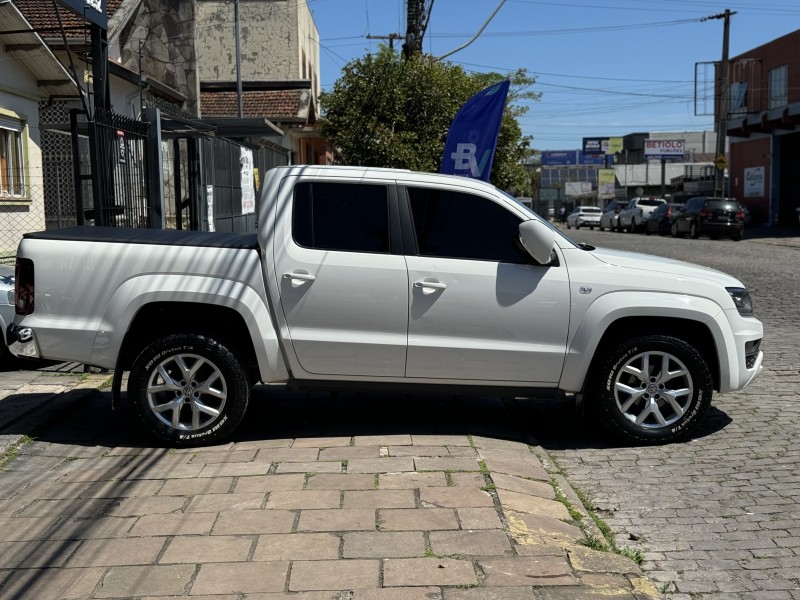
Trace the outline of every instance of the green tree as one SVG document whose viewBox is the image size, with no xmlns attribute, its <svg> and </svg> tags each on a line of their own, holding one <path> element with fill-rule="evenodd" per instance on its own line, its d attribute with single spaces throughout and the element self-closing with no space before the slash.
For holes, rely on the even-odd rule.
<svg viewBox="0 0 800 600">
<path fill-rule="evenodd" d="M 438 172 L 450 123 L 462 105 L 477 92 L 507 77 L 512 85 L 502 123 L 490 180 L 499 187 L 519 195 L 530 195 L 530 177 L 520 162 L 529 155 L 531 138 L 523 135 L 517 118 L 527 111 L 527 107 L 517 103 L 523 100 L 537 100 L 539 95 L 529 90 L 535 81 L 522 69 L 507 75 L 495 73 L 468 74 L 460 67 L 419 53 L 407 61 L 388 47 L 382 47 L 379 52 L 352 61 L 343 68 L 343 73 L 330 92 L 320 94 L 324 117 L 321 124 L 321 133 L 333 144 L 338 164 L 402 168 L 430 172 Z"/>
</svg>

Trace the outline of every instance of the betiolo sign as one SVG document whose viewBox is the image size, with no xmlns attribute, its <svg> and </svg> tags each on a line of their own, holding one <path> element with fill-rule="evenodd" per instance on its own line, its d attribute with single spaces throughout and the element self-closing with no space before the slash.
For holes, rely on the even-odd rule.
<svg viewBox="0 0 800 600">
<path fill-rule="evenodd" d="M 106 0 L 58 0 L 59 4 L 67 8 L 81 17 L 105 30 L 107 29 Z"/>
<path fill-rule="evenodd" d="M 646 159 L 679 159 L 683 158 L 685 151 L 685 140 L 656 140 L 648 139 L 644 141 L 644 154 Z"/>
</svg>

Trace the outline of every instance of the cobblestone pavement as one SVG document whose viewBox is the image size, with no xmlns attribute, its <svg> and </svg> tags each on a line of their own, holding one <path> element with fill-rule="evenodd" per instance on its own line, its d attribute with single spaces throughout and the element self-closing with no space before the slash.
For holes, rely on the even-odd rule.
<svg viewBox="0 0 800 600">
<path fill-rule="evenodd" d="M 618 447 L 595 435 L 590 424 L 575 425 L 569 403 L 531 406 L 528 414 L 538 439 L 572 484 L 592 500 L 600 515 L 616 534 L 618 545 L 642 550 L 646 558 L 642 568 L 672 600 L 692 598 L 706 600 L 749 599 L 779 600 L 800 598 L 800 363 L 800 231 L 787 238 L 751 238 L 737 243 L 728 240 L 686 239 L 580 230 L 567 232 L 573 239 L 599 246 L 644 252 L 707 265 L 733 274 L 745 283 L 754 298 L 756 314 L 765 325 L 765 372 L 752 385 L 741 392 L 715 396 L 712 411 L 699 432 L 689 441 L 657 447 Z"/>
</svg>

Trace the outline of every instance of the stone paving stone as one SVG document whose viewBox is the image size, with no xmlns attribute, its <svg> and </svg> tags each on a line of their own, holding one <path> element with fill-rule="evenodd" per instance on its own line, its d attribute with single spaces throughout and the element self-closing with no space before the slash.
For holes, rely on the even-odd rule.
<svg viewBox="0 0 800 600">
<path fill-rule="evenodd" d="M 253 546 L 253 540 L 247 537 L 214 535 L 212 536 L 187 536 L 173 538 L 157 562 L 161 564 L 184 563 L 231 562 L 246 561 Z"/>
<path fill-rule="evenodd" d="M 578 585 L 578 581 L 575 577 L 565 557 L 545 556 L 540 556 L 535 558 L 529 557 L 479 559 L 478 564 L 485 574 L 484 584 L 489 587 L 496 587 L 534 585 L 556 586 L 561 585 Z"/>
<path fill-rule="evenodd" d="M 164 480 L 136 480 L 132 481 L 94 482 L 87 487 L 76 497 L 85 498 L 118 498 L 151 496 L 155 494 L 164 486 Z"/>
<path fill-rule="evenodd" d="M 240 477 L 236 483 L 234 490 L 237 493 L 270 492 L 280 490 L 302 490 L 305 482 L 305 475 L 302 473 L 294 473 L 281 475 L 273 474 L 261 476 L 256 476 Z"/>
<path fill-rule="evenodd" d="M 0 517 L 0 542 L 17 541 L 29 541 L 38 539 L 57 522 L 57 519 L 52 517 L 36 517 L 26 518 Z"/>
<path fill-rule="evenodd" d="M 341 590 L 380 587 L 379 578 L 380 562 L 376 560 L 353 560 L 343 561 L 339 560 L 327 561 L 293 561 L 289 585 L 289 591 L 322 590 Z"/>
<path fill-rule="evenodd" d="M 468 487 L 481 488 L 487 486 L 486 479 L 482 473 L 478 472 L 473 473 L 471 472 L 455 472 L 449 474 L 450 479 L 454 487 Z"/>
<path fill-rule="evenodd" d="M 548 481 L 550 477 L 537 457 L 531 454 L 529 458 L 527 455 L 514 456 L 503 456 L 499 454 L 494 454 L 489 457 L 485 457 L 483 452 L 481 452 L 487 467 L 491 473 L 499 473 L 544 481 Z"/>
<path fill-rule="evenodd" d="M 47 482 L 31 485 L 26 487 L 19 492 L 31 500 L 55 500 L 74 499 L 80 497 L 83 492 L 92 484 L 90 482 L 70 483 Z"/>
<path fill-rule="evenodd" d="M 237 511 L 235 510 L 260 510 L 263 506 L 266 495 L 265 493 L 221 493 L 219 494 L 211 494 L 197 495 L 192 498 L 185 510 L 188 513 L 195 512 L 199 513 L 204 512 Z"/>
<path fill-rule="evenodd" d="M 192 496 L 200 494 L 213 494 L 228 493 L 234 480 L 232 477 L 221 477 L 219 478 L 185 479 L 167 480 L 157 494 L 160 496 Z"/>
<path fill-rule="evenodd" d="M 506 490 L 549 499 L 555 499 L 555 491 L 552 485 L 543 481 L 535 481 L 511 475 L 507 475 L 499 473 L 492 473 L 491 478 L 498 489 Z"/>
<path fill-rule="evenodd" d="M 338 461 L 328 461 L 326 462 L 281 462 L 276 469 L 277 473 L 342 473 L 342 463 Z"/>
<path fill-rule="evenodd" d="M 446 446 L 416 445 L 389 446 L 388 449 L 389 456 L 398 457 L 449 457 L 450 453 Z"/>
<path fill-rule="evenodd" d="M 59 600 L 85 598 L 91 597 L 92 593 L 105 571 L 105 568 L 88 568 L 86 569 L 26 569 L 17 571 L 13 573 L 0 592 L 0 597 L 11 599 L 31 598 L 37 600 Z"/>
<path fill-rule="evenodd" d="M 72 483 L 121 480 L 126 479 L 128 474 L 131 470 L 131 466 L 124 466 L 120 467 L 113 467 L 92 469 L 74 470 L 68 471 L 58 477 L 58 482 L 65 483 Z"/>
<path fill-rule="evenodd" d="M 337 490 L 302 490 L 298 491 L 274 491 L 270 493 L 267 503 L 267 509 L 328 509 L 339 508 L 341 505 L 341 492 Z"/>
<path fill-rule="evenodd" d="M 470 507 L 474 508 L 483 507 L 494 507 L 494 501 L 489 493 L 479 489 L 456 487 L 429 487 L 420 489 L 420 502 L 424 505 L 429 505 L 443 507 Z"/>
<path fill-rule="evenodd" d="M 478 452 L 475 448 L 460 446 L 448 446 L 449 455 L 452 457 L 464 457 L 473 458 L 478 460 L 479 456 Z"/>
<path fill-rule="evenodd" d="M 385 559 L 384 564 L 384 587 L 410 586 L 477 585 L 478 580 L 471 561 L 443 558 L 409 558 L 407 559 Z"/>
<path fill-rule="evenodd" d="M 250 462 L 248 463 L 225 463 L 207 464 L 198 463 L 198 466 L 202 464 L 202 468 L 197 477 L 209 477 L 213 478 L 220 477 L 236 477 L 265 475 L 270 467 L 270 463 L 266 462 Z"/>
<path fill-rule="evenodd" d="M 412 445 L 412 438 L 410 434 L 388 434 L 386 435 L 359 435 L 355 436 L 355 446 L 389 446 L 393 445 L 397 446 L 404 445 Z"/>
<path fill-rule="evenodd" d="M 319 448 L 314 447 L 304 448 L 295 447 L 291 448 L 260 449 L 255 460 L 259 462 L 265 462 L 269 463 L 276 462 L 311 462 L 319 460 L 323 460 L 320 456 L 320 452 Z"/>
<path fill-rule="evenodd" d="M 401 587 L 397 588 L 387 588 L 360 590 L 353 590 L 353 596 L 352 600 L 442 600 L 442 593 L 440 589 L 435 587 Z M 340 600 L 340 598 L 336 598 L 332 600 Z"/>
<path fill-rule="evenodd" d="M 412 434 L 412 438 L 413 444 L 428 445 L 461 446 L 469 447 L 471 444 L 468 436 L 464 435 L 429 434 Z"/>
<path fill-rule="evenodd" d="M 397 457 L 399 458 L 385 457 L 387 458 L 363 459 L 355 459 L 348 461 L 347 468 L 347 473 L 390 473 L 414 471 L 414 460 L 409 457 Z"/>
<path fill-rule="evenodd" d="M 571 520 L 569 513 L 564 504 L 557 501 L 521 493 L 498 489 L 496 493 L 504 510 L 509 510 L 524 513 L 534 513 L 549 516 L 558 519 Z"/>
<path fill-rule="evenodd" d="M 94 593 L 94 598 L 132 598 L 140 596 L 165 595 L 171 596 L 183 595 L 184 590 L 194 573 L 195 565 L 186 565 L 126 566 L 112 567 L 103 578 L 100 586 Z"/>
<path fill-rule="evenodd" d="M 480 469 L 477 459 L 465 457 L 422 457 L 414 459 L 414 464 L 417 470 L 422 471 L 479 471 Z"/>
<path fill-rule="evenodd" d="M 347 533 L 343 536 L 343 558 L 399 558 L 424 556 L 426 552 L 426 545 L 424 535 L 420 530 L 412 532 L 369 532 Z"/>
<path fill-rule="evenodd" d="M 80 544 L 80 542 L 70 541 L 25 541 L 21 542 L 0 542 L 0 569 L 58 567 L 62 566 Z"/>
<path fill-rule="evenodd" d="M 429 537 L 432 551 L 439 555 L 469 555 L 476 556 L 513 555 L 512 547 L 505 532 L 499 529 L 493 530 L 483 530 L 471 531 L 467 530 L 445 531 L 431 531 Z"/>
<path fill-rule="evenodd" d="M 499 514 L 495 508 L 457 508 L 457 513 L 462 529 L 499 529 L 503 527 Z"/>
<path fill-rule="evenodd" d="M 444 593 L 444 600 L 542 600 L 538 594 L 543 588 L 538 588 L 535 596 L 530 585 L 524 587 L 481 588 L 462 589 L 452 588 L 446 589 Z M 607 600 L 629 600 L 627 599 L 612 597 Z"/>
<path fill-rule="evenodd" d="M 126 537 L 136 521 L 136 517 L 105 517 L 97 519 L 85 518 L 76 519 L 68 518 L 61 520 L 45 533 L 45 538 L 54 540 L 75 539 L 97 539 Z"/>
<path fill-rule="evenodd" d="M 152 497 L 129 498 L 113 503 L 105 514 L 113 516 L 127 516 L 142 515 L 160 513 L 173 513 L 181 510 L 186 502 L 186 498 L 174 496 L 156 496 Z"/>
<path fill-rule="evenodd" d="M 578 546 L 577 545 L 569 548 L 567 553 L 571 564 L 578 571 L 611 573 L 632 574 L 637 575 L 641 573 L 640 569 L 634 561 L 624 556 L 613 553 L 596 551 L 589 548 Z"/>
<path fill-rule="evenodd" d="M 238 441 L 234 444 L 234 449 L 245 449 L 254 448 L 258 449 L 273 448 L 289 448 L 295 440 L 292 438 L 278 438 L 274 439 L 260 438 L 255 438 L 257 439 Z"/>
<path fill-rule="evenodd" d="M 89 518 L 99 516 L 114 501 L 107 499 L 94 499 L 76 500 L 66 499 L 64 500 L 35 500 L 29 504 L 22 510 L 16 513 L 15 516 L 22 517 L 61 517 L 65 516 L 76 517 L 85 517 Z"/>
<path fill-rule="evenodd" d="M 414 489 L 424 487 L 442 487 L 446 486 L 447 482 L 444 472 L 429 472 L 423 473 L 410 472 L 406 473 L 383 473 L 379 475 L 379 489 Z"/>
<path fill-rule="evenodd" d="M 292 448 L 325 448 L 335 446 L 350 446 L 352 438 L 349 436 L 345 437 L 341 436 L 339 437 L 320 437 L 296 438 L 292 444 Z"/>
<path fill-rule="evenodd" d="M 291 534 L 271 534 L 259 536 L 258 542 L 252 560 L 257 561 L 328 560 L 337 559 L 339 554 L 340 538 L 329 533 L 293 533 Z"/>
<path fill-rule="evenodd" d="M 131 530 L 129 535 L 133 537 L 140 536 L 154 536 L 159 535 L 163 536 L 180 535 L 209 535 L 217 518 L 217 513 L 204 513 L 196 514 L 177 513 L 175 514 L 164 514 L 144 515 L 139 518 Z"/>
<path fill-rule="evenodd" d="M 223 512 L 219 514 L 212 530 L 213 535 L 259 534 L 274 533 L 289 533 L 292 529 L 296 516 L 295 512 L 283 510 L 272 510 L 270 511 L 243 511 Z"/>
<path fill-rule="evenodd" d="M 505 513 L 512 536 L 520 543 L 535 543 L 540 539 L 549 539 L 569 543 L 578 543 L 585 538 L 583 531 L 577 526 L 566 523 L 559 519 L 539 513 L 533 513 L 527 514 L 506 510 Z"/>
<path fill-rule="evenodd" d="M 375 530 L 375 509 L 329 509 L 327 510 L 307 510 L 301 511 L 297 529 L 302 532 L 310 532 Z"/>
<path fill-rule="evenodd" d="M 159 462 L 153 465 L 145 466 L 135 469 L 125 477 L 129 480 L 140 479 L 170 479 L 193 478 L 198 476 L 201 471 L 205 466 L 201 463 L 191 464 L 170 465 Z"/>
<path fill-rule="evenodd" d="M 340 461 L 357 459 L 380 458 L 380 446 L 347 446 L 345 447 L 335 447 L 322 449 L 319 453 L 319 461 L 331 461 L 336 460 Z"/>
<path fill-rule="evenodd" d="M 306 485 L 306 489 L 360 490 L 373 490 L 376 486 L 376 475 L 372 474 L 344 474 L 316 474 L 309 476 Z"/>
<path fill-rule="evenodd" d="M 232 450 L 213 452 L 201 452 L 196 454 L 192 457 L 190 462 L 195 464 L 200 463 L 209 464 L 239 462 L 249 462 L 255 459 L 257 453 L 257 449 L 243 449 L 241 450 Z"/>
<path fill-rule="evenodd" d="M 344 492 L 343 508 L 414 508 L 416 504 L 413 490 L 354 490 Z"/>
<path fill-rule="evenodd" d="M 378 514 L 381 531 L 425 531 L 458 529 L 458 524 L 455 513 L 452 509 L 442 508 L 427 508 L 423 509 L 379 509 Z"/>
<path fill-rule="evenodd" d="M 143 537 L 141 538 L 107 539 L 93 539 L 85 540 L 68 562 L 69 567 L 120 566 L 129 565 L 144 565 L 154 563 L 164 546 L 166 537 Z"/>
</svg>

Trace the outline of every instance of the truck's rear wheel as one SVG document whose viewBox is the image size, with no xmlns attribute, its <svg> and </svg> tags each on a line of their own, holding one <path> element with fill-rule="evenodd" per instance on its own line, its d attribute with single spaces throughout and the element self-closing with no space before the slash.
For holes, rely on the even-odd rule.
<svg viewBox="0 0 800 600">
<path fill-rule="evenodd" d="M 222 344 L 210 337 L 193 334 L 173 334 L 160 339 L 147 346 L 134 361 L 128 381 L 129 404 L 136 418 L 159 439 L 176 446 L 197 446 L 219 441 L 230 435 L 243 418 L 248 403 L 250 386 L 245 371 L 234 353 Z"/>
<path fill-rule="evenodd" d="M 697 350 L 686 342 L 673 337 L 652 335 L 627 341 L 612 349 L 596 371 L 594 380 L 587 392 L 594 413 L 608 431 L 634 443 L 663 443 L 676 440 L 694 430 L 710 407 L 713 385 L 709 367 Z"/>
</svg>

